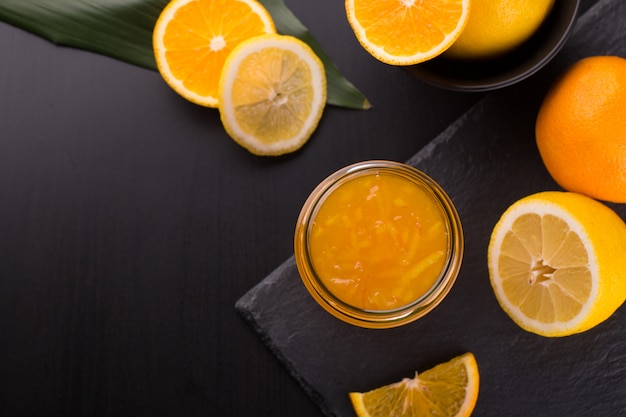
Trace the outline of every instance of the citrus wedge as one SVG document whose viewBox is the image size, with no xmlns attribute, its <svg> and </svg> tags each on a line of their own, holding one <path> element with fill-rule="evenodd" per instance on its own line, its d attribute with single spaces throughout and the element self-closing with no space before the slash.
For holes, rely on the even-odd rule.
<svg viewBox="0 0 626 417">
<path fill-rule="evenodd" d="M 225 60 L 234 47 L 243 41 L 257 35 L 276 32 L 273 21 L 268 11 L 257 0 L 173 0 L 164 8 L 156 22 L 153 32 L 153 47 L 158 70 L 168 85 L 187 100 L 206 107 L 218 107 L 218 86 L 220 74 Z"/>
<path fill-rule="evenodd" d="M 470 0 L 436 0 L 428 1 L 406 0 L 346 0 L 345 5 L 348 20 L 359 42 L 372 56 L 385 63 L 393 65 L 413 65 L 434 58 L 449 48 L 460 35 L 468 21 Z"/>
<path fill-rule="evenodd" d="M 544 336 L 564 336 L 588 330 L 609 318 L 626 299 L 626 274 L 623 267 L 623 261 L 626 257 L 626 226 L 619 216 L 607 206 L 590 198 L 576 193 L 552 191 L 534 194 L 521 199 L 508 208 L 494 227 L 488 249 L 488 264 L 491 284 L 502 309 L 523 329 Z"/>
<path fill-rule="evenodd" d="M 307 44 L 294 37 L 273 34 L 258 36 L 243 42 L 235 48 L 226 61 L 219 84 L 219 105 L 221 120 L 228 134 L 238 143 L 252 153 L 259 155 L 279 155 L 297 150 L 308 140 L 317 126 L 326 103 L 326 79 L 324 67 L 321 61 Z"/>
<path fill-rule="evenodd" d="M 353 392 L 349 393 L 356 414 L 360 417 L 373 417 L 406 416 L 417 417 L 424 416 L 459 417 L 471 415 L 477 401 L 479 388 L 479 371 L 474 355 L 470 353 L 466 353 L 447 362 L 438 365 L 417 375 L 412 379 L 406 378 L 399 382 L 384 386 L 365 393 Z"/>
</svg>

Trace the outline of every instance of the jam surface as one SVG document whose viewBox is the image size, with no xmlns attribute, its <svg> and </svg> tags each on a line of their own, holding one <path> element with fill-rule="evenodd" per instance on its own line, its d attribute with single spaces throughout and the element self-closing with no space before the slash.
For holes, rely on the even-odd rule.
<svg viewBox="0 0 626 417">
<path fill-rule="evenodd" d="M 389 310 L 404 306 L 420 298 L 436 283 L 447 260 L 448 233 L 446 229 L 444 216 L 432 197 L 418 185 L 403 177 L 389 173 L 379 173 L 360 176 L 342 184 L 328 195 L 314 216 L 309 235 L 309 255 L 316 273 L 329 291 L 342 301 L 354 307 L 367 310 Z"/>
</svg>

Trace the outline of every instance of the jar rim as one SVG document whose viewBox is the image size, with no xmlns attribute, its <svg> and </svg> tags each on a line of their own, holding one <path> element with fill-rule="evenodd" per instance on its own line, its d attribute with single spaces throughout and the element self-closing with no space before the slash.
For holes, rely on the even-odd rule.
<svg viewBox="0 0 626 417">
<path fill-rule="evenodd" d="M 422 171 L 410 165 L 388 160 L 369 160 L 349 165 L 334 172 L 317 185 L 305 202 L 299 214 L 294 237 L 294 247 L 297 269 L 305 287 L 318 304 L 335 317 L 345 322 L 362 327 L 371 328 L 387 328 L 400 326 L 414 321 L 423 316 L 439 305 L 451 289 L 457 278 L 462 261 L 464 249 L 464 240 L 460 217 L 451 199 L 439 184 Z M 374 173 L 381 173 L 397 175 L 409 180 L 425 191 L 436 205 L 446 221 L 447 239 L 446 261 L 435 283 L 423 294 L 415 300 L 405 305 L 387 310 L 370 310 L 353 306 L 337 297 L 323 283 L 315 272 L 308 248 L 308 232 L 319 208 L 330 194 L 340 186 L 355 178 Z"/>
</svg>

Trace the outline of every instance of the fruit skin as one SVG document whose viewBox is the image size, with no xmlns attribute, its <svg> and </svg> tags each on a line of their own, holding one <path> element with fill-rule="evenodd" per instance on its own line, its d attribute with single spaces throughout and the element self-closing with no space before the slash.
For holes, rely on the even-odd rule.
<svg viewBox="0 0 626 417">
<path fill-rule="evenodd" d="M 446 51 L 446 55 L 454 58 L 477 59 L 493 57 L 509 51 L 518 46 L 531 37 L 545 19 L 553 7 L 554 0 L 472 0 L 469 19 L 466 27 L 454 44 Z"/>
<path fill-rule="evenodd" d="M 626 300 L 626 272 L 623 263 L 626 258 L 626 224 L 616 213 L 603 203 L 578 193 L 557 191 L 544 191 L 524 197 L 512 204 L 503 214 L 493 230 L 488 251 L 488 262 L 491 284 L 501 307 L 519 326 L 528 331 L 549 337 L 567 336 L 588 330 L 607 320 Z M 584 242 L 590 242 L 593 246 L 590 250 L 590 268 L 596 268 L 599 278 L 598 286 L 591 302 L 592 308 L 584 319 L 567 328 L 553 329 L 543 332 L 517 319 L 513 313 L 500 298 L 493 279 L 497 265 L 494 248 L 496 236 L 504 221 L 510 213 L 527 204 L 553 207 L 574 217 L 587 236 Z"/>
<path fill-rule="evenodd" d="M 542 159 L 549 173 L 560 186 L 569 191 L 578 192 L 600 200 L 621 203 L 626 202 L 626 59 L 615 56 L 593 56 L 582 59 L 569 68 L 552 86 L 542 102 L 536 121 L 536 142 Z"/>
</svg>

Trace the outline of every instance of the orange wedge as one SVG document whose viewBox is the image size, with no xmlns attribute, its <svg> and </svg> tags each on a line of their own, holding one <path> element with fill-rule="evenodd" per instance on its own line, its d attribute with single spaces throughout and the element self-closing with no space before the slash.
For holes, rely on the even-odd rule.
<svg viewBox="0 0 626 417">
<path fill-rule="evenodd" d="M 434 58 L 449 48 L 460 35 L 468 21 L 470 0 L 431 0 L 427 1 L 409 0 L 346 0 L 345 6 L 348 20 L 359 42 L 372 56 L 385 63 L 393 65 L 413 65 Z"/>
<path fill-rule="evenodd" d="M 226 58 L 239 43 L 252 37 L 263 34 L 276 33 L 275 26 L 269 13 L 257 0 L 173 0 L 165 7 L 157 20 L 153 33 L 153 48 L 158 69 L 167 84 L 187 100 L 206 107 L 218 107 L 218 88 L 221 71 Z"/>
<path fill-rule="evenodd" d="M 430 417 L 434 416 L 447 417 L 469 417 L 474 409 L 478 398 L 480 379 L 477 362 L 473 354 L 469 352 L 438 365 L 421 373 L 416 373 L 414 378 L 405 378 L 398 382 L 383 386 L 365 393 L 352 392 L 348 393 L 357 417 Z"/>
</svg>

